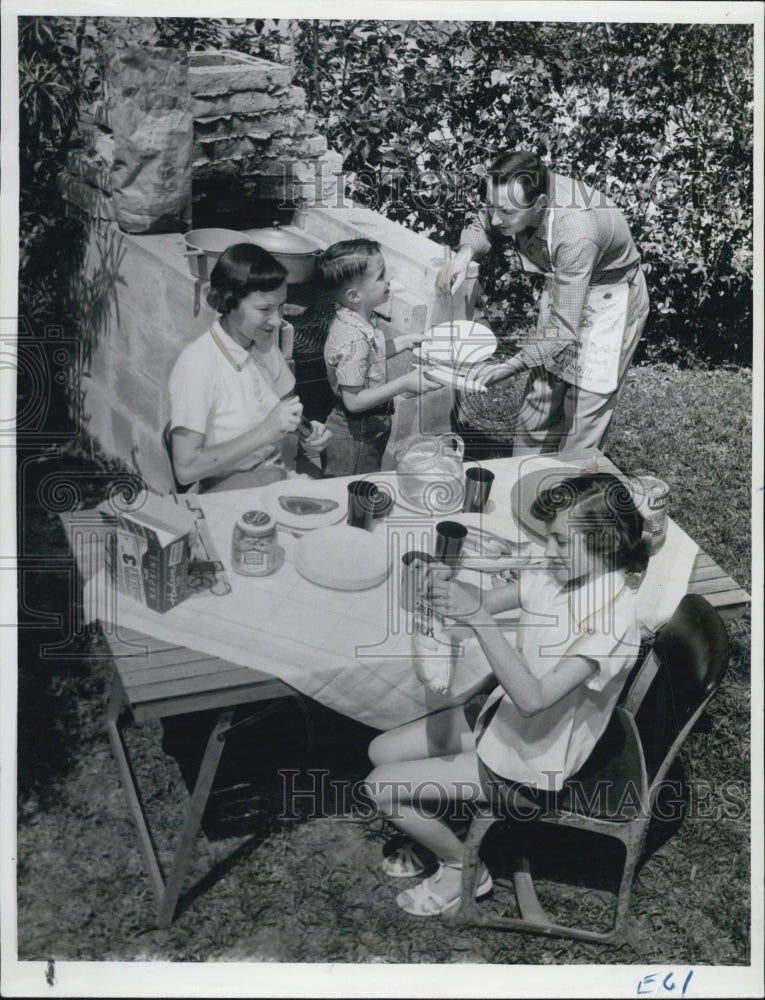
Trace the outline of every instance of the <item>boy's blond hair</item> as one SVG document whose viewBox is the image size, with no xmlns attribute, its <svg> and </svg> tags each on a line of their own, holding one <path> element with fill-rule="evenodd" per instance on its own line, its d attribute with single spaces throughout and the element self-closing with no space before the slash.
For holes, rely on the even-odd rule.
<svg viewBox="0 0 765 1000">
<path fill-rule="evenodd" d="M 321 255 L 317 263 L 317 275 L 320 285 L 326 290 L 336 294 L 341 292 L 356 279 L 366 273 L 371 259 L 376 255 L 381 253 L 381 246 L 377 241 L 361 238 L 351 240 L 341 241 L 331 245 Z"/>
</svg>

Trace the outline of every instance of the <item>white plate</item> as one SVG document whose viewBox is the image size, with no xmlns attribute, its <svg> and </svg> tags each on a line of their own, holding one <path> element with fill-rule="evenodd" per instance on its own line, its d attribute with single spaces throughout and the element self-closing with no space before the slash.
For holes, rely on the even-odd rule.
<svg viewBox="0 0 765 1000">
<path fill-rule="evenodd" d="M 468 527 L 473 527 L 505 539 L 512 543 L 521 544 L 529 541 L 512 518 L 505 518 L 496 513 L 496 509 L 494 508 L 488 511 L 481 513 L 474 512 L 468 513 L 461 512 L 454 515 L 452 519 Z M 490 498 L 489 505 L 494 502 Z"/>
<path fill-rule="evenodd" d="M 493 355 L 497 347 L 497 340 L 492 331 L 483 324 L 470 320 L 454 320 L 435 325 L 427 333 L 427 339 L 413 349 L 415 356 L 438 363 L 449 365 L 466 365 L 475 364 L 485 360 Z"/>
<path fill-rule="evenodd" d="M 440 365 L 425 368 L 425 374 L 430 378 L 444 385 L 455 389 L 461 392 L 487 392 L 487 386 L 473 378 L 452 369 Z"/>
<path fill-rule="evenodd" d="M 407 510 L 435 518 L 440 518 L 447 515 L 451 516 L 456 512 L 461 510 L 464 496 L 462 490 L 455 496 L 452 502 L 447 499 L 444 506 L 437 505 L 432 508 L 419 503 L 406 497 L 397 489 L 395 501 L 397 505 Z M 435 489 L 433 493 L 435 503 L 441 495 L 440 490 Z"/>
<path fill-rule="evenodd" d="M 310 530 L 326 527 L 336 523 L 345 517 L 347 510 L 347 488 L 345 483 L 332 480 L 281 480 L 268 486 L 265 501 L 265 505 L 278 524 L 299 530 Z M 279 496 L 302 497 L 319 500 L 333 500 L 339 505 L 328 512 L 312 514 L 294 514 L 285 510 L 279 503 Z"/>
<path fill-rule="evenodd" d="M 364 590 L 378 585 L 386 579 L 390 568 L 386 542 L 364 530 L 342 524 L 312 532 L 300 539 L 294 547 L 294 564 L 299 573 L 306 579 L 320 586 L 342 590 Z"/>
<path fill-rule="evenodd" d="M 531 470 L 520 477 L 513 485 L 510 498 L 510 505 L 513 516 L 526 532 L 531 536 L 546 542 L 547 534 L 545 523 L 531 514 L 532 505 L 542 491 L 552 488 L 565 479 L 581 475 L 586 471 L 584 467 L 578 468 L 572 465 L 560 465 Z M 629 489 L 629 482 L 623 474 L 618 472 L 617 476 Z"/>
<path fill-rule="evenodd" d="M 534 563 L 536 554 L 532 545 L 520 530 L 515 522 L 490 513 L 456 513 L 451 519 L 470 528 L 474 528 L 507 541 L 517 547 L 515 552 L 501 555 L 487 554 L 492 551 L 490 540 L 485 553 L 478 552 L 472 545 L 463 547 L 460 565 L 462 569 L 493 573 L 498 573 L 504 570 L 527 568 Z"/>
</svg>

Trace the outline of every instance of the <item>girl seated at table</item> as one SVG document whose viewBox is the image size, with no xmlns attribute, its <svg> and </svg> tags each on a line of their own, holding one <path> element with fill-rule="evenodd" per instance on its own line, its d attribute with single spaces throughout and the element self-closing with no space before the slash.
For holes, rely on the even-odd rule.
<svg viewBox="0 0 765 1000">
<path fill-rule="evenodd" d="M 421 875 L 429 866 L 418 844 L 434 854 L 439 866 L 433 875 L 397 896 L 397 904 L 410 914 L 431 917 L 457 907 L 460 893 L 463 846 L 446 818 L 460 815 L 459 802 L 491 802 L 499 794 L 506 807 L 537 808 L 584 764 L 606 727 L 639 650 L 640 636 L 635 593 L 627 584 L 624 575 L 646 569 L 649 545 L 643 537 L 643 520 L 625 486 L 615 477 L 606 473 L 574 476 L 539 494 L 530 513 L 546 524 L 548 569 L 525 571 L 517 584 L 484 592 L 450 577 L 447 571 L 430 570 L 430 601 L 437 612 L 469 628 L 476 637 L 499 683 L 476 717 L 464 707 L 439 712 L 378 736 L 370 745 L 369 756 L 375 768 L 367 779 L 367 790 L 383 815 L 417 844 L 400 848 L 383 861 L 385 873 L 397 877 Z M 493 614 L 521 607 L 514 644 L 508 642 Z M 490 874 L 481 868 L 475 896 L 483 896 L 493 888 Z"/>
<path fill-rule="evenodd" d="M 287 298 L 286 269 L 265 250 L 248 242 L 230 247 L 221 256 L 211 274 L 208 304 L 222 315 L 207 332 L 183 349 L 170 375 L 172 455 L 175 476 L 182 484 L 201 480 L 202 490 L 231 490 L 264 485 L 287 477 L 288 471 L 281 450 L 285 437 L 298 428 L 303 406 L 294 392 L 295 379 L 278 347 L 283 324 L 282 311 Z M 314 434 L 303 444 L 307 454 L 319 453 L 331 437 L 322 424 L 312 420 Z"/>
</svg>

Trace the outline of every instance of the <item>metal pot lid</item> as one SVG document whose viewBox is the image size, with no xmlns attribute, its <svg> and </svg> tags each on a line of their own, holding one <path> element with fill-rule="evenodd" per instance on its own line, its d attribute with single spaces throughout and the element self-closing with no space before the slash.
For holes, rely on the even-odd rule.
<svg viewBox="0 0 765 1000">
<path fill-rule="evenodd" d="M 277 222 L 271 228 L 257 229 L 248 231 L 248 236 L 251 241 L 272 253 L 295 254 L 313 254 L 316 248 L 313 244 L 296 234 L 284 231 Z"/>
</svg>

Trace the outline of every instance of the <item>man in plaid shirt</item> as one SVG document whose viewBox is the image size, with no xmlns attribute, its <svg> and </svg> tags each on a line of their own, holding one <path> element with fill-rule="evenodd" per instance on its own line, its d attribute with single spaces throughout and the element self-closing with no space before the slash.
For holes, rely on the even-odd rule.
<svg viewBox="0 0 765 1000">
<path fill-rule="evenodd" d="M 497 239 L 511 240 L 522 269 L 547 274 L 536 333 L 512 359 L 489 367 L 484 375 L 486 385 L 527 369 L 529 376 L 516 425 L 513 454 L 534 454 L 601 447 L 618 397 L 648 314 L 648 295 L 637 251 L 623 215 L 604 194 L 576 180 L 551 173 L 535 154 L 521 151 L 501 154 L 489 168 L 489 204 L 462 233 L 458 252 L 438 276 L 438 290 L 454 294 L 464 279 L 470 262 L 483 256 Z M 594 347 L 583 346 L 591 337 Z"/>
</svg>

